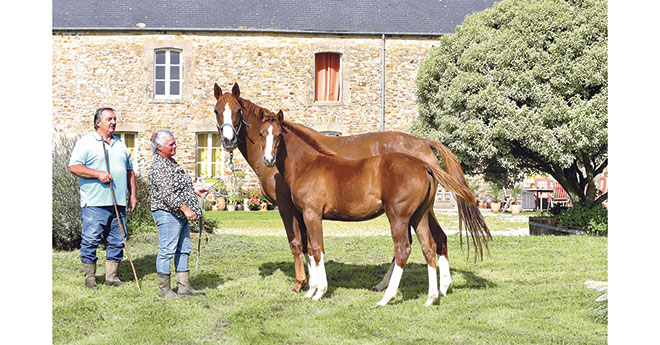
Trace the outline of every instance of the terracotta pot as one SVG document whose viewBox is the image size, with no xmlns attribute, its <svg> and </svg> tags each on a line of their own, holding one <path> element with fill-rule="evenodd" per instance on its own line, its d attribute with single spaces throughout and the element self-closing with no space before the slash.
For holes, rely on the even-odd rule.
<svg viewBox="0 0 660 345">
<path fill-rule="evenodd" d="M 218 211 L 220 211 L 224 210 L 226 206 L 226 202 L 224 198 L 222 197 L 220 197 L 216 199 L 216 203 L 215 205 Z"/>
<path fill-rule="evenodd" d="M 515 205 L 511 205 L 511 213 L 514 214 L 520 214 L 522 211 L 522 205 L 516 204 Z"/>
<path fill-rule="evenodd" d="M 501 203 L 499 202 L 491 202 L 490 207 L 493 212 L 499 212 L 499 211 L 501 207 Z"/>
</svg>

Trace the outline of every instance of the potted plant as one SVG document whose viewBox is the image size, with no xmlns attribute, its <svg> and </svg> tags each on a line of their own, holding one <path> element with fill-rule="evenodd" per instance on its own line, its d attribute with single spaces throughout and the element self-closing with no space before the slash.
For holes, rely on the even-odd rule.
<svg viewBox="0 0 660 345">
<path fill-rule="evenodd" d="M 500 203 L 498 196 L 502 193 L 501 188 L 498 184 L 492 183 L 491 185 L 490 183 L 491 192 L 493 196 L 493 199 L 490 204 L 490 207 L 493 212 L 499 212 L 499 211 L 501 207 L 501 201 Z"/>
<path fill-rule="evenodd" d="M 520 214 L 522 211 L 522 205 L 518 204 L 517 200 L 520 195 L 522 190 L 520 186 L 516 185 L 514 185 L 511 190 L 511 196 L 512 200 L 511 211 L 512 214 Z"/>
<path fill-rule="evenodd" d="M 238 206 L 242 202 L 243 198 L 240 194 L 232 194 L 234 195 L 230 195 L 227 199 L 227 207 L 228 211 L 235 211 L 237 208 L 237 204 Z"/>
</svg>

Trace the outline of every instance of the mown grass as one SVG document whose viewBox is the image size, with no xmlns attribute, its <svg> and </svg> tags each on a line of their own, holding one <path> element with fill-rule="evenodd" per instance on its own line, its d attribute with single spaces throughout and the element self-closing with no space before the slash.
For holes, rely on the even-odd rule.
<svg viewBox="0 0 660 345">
<path fill-rule="evenodd" d="M 131 284 L 122 288 L 110 288 L 101 284 L 98 291 L 84 289 L 78 251 L 53 253 L 53 343 L 62 344 L 436 344 L 546 344 L 551 343 L 602 344 L 607 342 L 607 326 L 594 321 L 590 313 L 592 302 L 599 294 L 584 287 L 584 280 L 607 280 L 607 238 L 577 236 L 565 237 L 496 237 L 491 244 L 491 256 L 475 264 L 460 248 L 458 235 L 449 235 L 450 261 L 454 286 L 448 296 L 429 308 L 423 306 L 428 286 L 426 268 L 418 243 L 413 242 L 413 250 L 403 276 L 397 297 L 387 307 L 375 308 L 383 293 L 369 291 L 384 275 L 393 253 L 390 236 L 361 236 L 354 228 L 365 223 L 342 223 L 325 241 L 329 289 L 323 299 L 315 302 L 289 292 L 295 280 L 290 251 L 281 226 L 277 235 L 241 235 L 230 233 L 211 234 L 203 244 L 199 276 L 192 285 L 207 292 L 206 296 L 169 299 L 159 299 L 155 267 L 157 240 L 156 234 L 134 236 L 128 241 L 143 291 L 137 291 L 128 261 L 120 267 L 120 278 Z M 256 227 L 225 219 L 227 228 L 257 230 L 268 223 L 272 216 L 246 213 L 232 216 L 264 218 Z M 103 265 L 99 265 L 96 283 L 103 283 Z M 194 271 L 196 242 L 190 264 Z M 372 228 L 381 228 L 377 218 Z M 100 249 L 100 263 L 106 253 Z"/>
</svg>

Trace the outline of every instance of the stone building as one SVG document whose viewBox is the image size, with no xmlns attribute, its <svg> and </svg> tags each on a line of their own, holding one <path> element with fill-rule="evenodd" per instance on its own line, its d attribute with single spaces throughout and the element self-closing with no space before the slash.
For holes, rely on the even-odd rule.
<svg viewBox="0 0 660 345">
<path fill-rule="evenodd" d="M 335 1 L 321 2 L 294 0 L 268 1 L 167 1 L 145 0 L 117 1 L 53 0 L 53 55 L 52 88 L 54 137 L 66 136 L 76 137 L 92 131 L 92 114 L 100 106 L 111 106 L 117 110 L 118 122 L 117 133 L 131 149 L 138 173 L 145 176 L 151 160 L 149 138 L 154 131 L 163 128 L 173 130 L 179 147 L 176 159 L 191 175 L 201 180 L 209 178 L 229 178 L 228 153 L 221 150 L 213 112 L 213 84 L 217 83 L 228 92 L 236 81 L 240 86 L 242 97 L 273 111 L 282 109 L 289 120 L 302 123 L 330 135 L 346 135 L 383 130 L 407 131 L 417 113 L 415 81 L 419 67 L 440 35 L 451 33 L 467 14 L 482 10 L 493 4 L 493 0 L 396 1 Z M 256 186 L 257 178 L 236 149 L 236 167 L 246 173 L 245 186 Z M 450 199 L 448 194 L 439 193 L 439 200 Z"/>
</svg>

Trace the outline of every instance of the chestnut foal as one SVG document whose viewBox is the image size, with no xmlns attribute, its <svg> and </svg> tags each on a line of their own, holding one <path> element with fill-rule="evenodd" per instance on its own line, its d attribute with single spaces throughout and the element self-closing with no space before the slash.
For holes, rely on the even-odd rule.
<svg viewBox="0 0 660 345">
<path fill-rule="evenodd" d="M 430 216 L 438 181 L 471 204 L 475 201 L 471 191 L 442 170 L 419 159 L 403 153 L 391 153 L 358 160 L 348 160 L 335 156 L 334 152 L 318 141 L 308 135 L 302 126 L 283 121 L 283 113 L 262 112 L 262 123 L 259 134 L 264 154 L 265 166 L 275 166 L 290 188 L 293 203 L 302 214 L 308 232 L 309 250 L 315 261 L 310 266 L 310 288 L 306 295 L 316 300 L 320 299 L 326 291 L 328 286 L 324 263 L 322 219 L 353 221 L 373 219 L 383 213 L 387 214 L 394 243 L 395 263 L 385 294 L 377 305 L 382 307 L 395 297 L 406 261 L 410 253 L 410 227 L 414 228 L 428 266 L 429 290 L 425 305 L 430 306 L 439 297 L 436 261 L 436 243 L 430 232 L 429 222 L 436 219 Z"/>
</svg>

